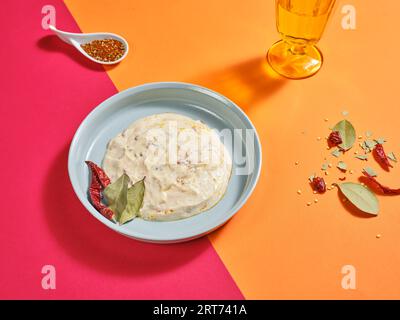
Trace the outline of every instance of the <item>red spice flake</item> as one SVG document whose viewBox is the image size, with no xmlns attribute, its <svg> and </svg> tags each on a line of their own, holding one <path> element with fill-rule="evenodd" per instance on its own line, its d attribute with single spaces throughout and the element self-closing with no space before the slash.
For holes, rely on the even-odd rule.
<svg viewBox="0 0 400 320">
<path fill-rule="evenodd" d="M 340 145 L 343 142 L 339 131 L 332 131 L 329 136 L 327 140 L 328 141 L 328 145 L 330 148 L 333 147 Z"/>
<path fill-rule="evenodd" d="M 326 190 L 326 185 L 324 179 L 320 177 L 314 177 L 310 183 L 314 191 L 318 192 L 319 193 L 324 193 Z"/>
<path fill-rule="evenodd" d="M 383 185 L 376 180 L 376 178 L 370 175 L 366 172 L 364 170 L 363 174 L 365 175 L 369 182 L 373 183 L 376 187 L 377 186 L 382 193 L 386 195 L 400 195 L 400 188 L 398 189 L 393 189 Z"/>
<path fill-rule="evenodd" d="M 113 39 L 106 39 L 102 40 L 94 40 L 88 43 L 81 45 L 82 49 L 88 54 L 95 59 L 104 62 L 112 62 L 117 60 L 121 58 L 125 51 L 125 47 L 123 43 L 117 40 Z"/>
<path fill-rule="evenodd" d="M 110 180 L 104 171 L 94 163 L 90 161 L 85 161 L 89 167 L 91 171 L 91 183 L 89 187 L 89 197 L 93 206 L 105 217 L 111 221 L 113 217 L 115 213 L 101 202 L 102 198 L 102 192 L 111 182 Z"/>
<path fill-rule="evenodd" d="M 389 161 L 389 160 L 384 150 L 383 145 L 378 143 L 378 144 L 375 145 L 373 152 L 373 154 L 375 158 L 384 168 L 388 170 L 390 168 L 388 167 L 393 167 Z"/>
</svg>

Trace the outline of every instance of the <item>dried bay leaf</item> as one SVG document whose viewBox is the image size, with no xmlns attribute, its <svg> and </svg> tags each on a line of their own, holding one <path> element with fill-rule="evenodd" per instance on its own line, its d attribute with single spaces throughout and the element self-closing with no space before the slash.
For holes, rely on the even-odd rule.
<svg viewBox="0 0 400 320">
<path fill-rule="evenodd" d="M 342 120 L 334 126 L 333 131 L 338 131 L 342 140 L 342 142 L 339 146 L 340 148 L 344 150 L 348 150 L 353 146 L 356 139 L 356 133 L 354 128 L 352 124 L 347 120 Z"/>
<path fill-rule="evenodd" d="M 362 211 L 373 215 L 377 215 L 379 211 L 379 203 L 377 198 L 373 192 L 372 192 L 366 187 L 360 184 L 350 182 L 346 182 L 338 185 L 338 187 L 344 196 L 355 206 Z"/>
<path fill-rule="evenodd" d="M 125 209 L 120 216 L 118 221 L 121 225 L 131 220 L 136 217 L 142 205 L 144 196 L 145 188 L 144 179 L 142 179 L 129 188 L 127 192 L 127 204 Z"/>
<path fill-rule="evenodd" d="M 128 185 L 130 180 L 128 175 L 124 173 L 123 175 L 114 182 L 107 186 L 103 193 L 106 200 L 111 210 L 115 213 L 117 221 L 119 221 L 121 216 L 127 205 L 127 199 Z"/>
</svg>

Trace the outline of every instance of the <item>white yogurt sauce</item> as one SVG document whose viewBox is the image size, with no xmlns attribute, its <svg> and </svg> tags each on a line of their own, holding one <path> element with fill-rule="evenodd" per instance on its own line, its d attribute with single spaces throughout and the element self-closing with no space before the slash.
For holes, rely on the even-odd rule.
<svg viewBox="0 0 400 320">
<path fill-rule="evenodd" d="M 192 216 L 208 209 L 215 205 L 223 196 L 226 191 L 232 170 L 232 163 L 229 153 L 221 141 L 217 133 L 203 123 L 182 115 L 170 113 L 163 113 L 142 118 L 134 122 L 123 132 L 119 134 L 109 142 L 103 162 L 103 168 L 113 182 L 125 172 L 130 177 L 132 184 L 145 177 L 145 194 L 139 216 L 147 220 L 176 220 Z"/>
</svg>

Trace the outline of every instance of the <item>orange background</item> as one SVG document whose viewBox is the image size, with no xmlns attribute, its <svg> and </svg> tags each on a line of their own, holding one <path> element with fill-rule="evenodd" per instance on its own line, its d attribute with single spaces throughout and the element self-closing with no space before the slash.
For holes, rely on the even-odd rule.
<svg viewBox="0 0 400 320">
<path fill-rule="evenodd" d="M 398 16 L 400 3 L 396 1 L 339 1 L 322 40 L 319 44 L 325 58 L 323 68 L 314 78 L 298 81 L 285 80 L 272 73 L 263 61 L 268 47 L 279 38 L 275 28 L 274 0 L 205 0 L 89 1 L 67 0 L 66 4 L 83 32 L 107 31 L 122 34 L 128 41 L 132 49 L 126 60 L 116 67 L 106 70 L 119 91 L 145 82 L 164 81 L 184 81 L 203 85 L 220 92 L 239 104 L 249 116 L 258 130 L 263 148 L 263 166 L 259 183 L 254 193 L 242 210 L 224 227 L 210 236 L 213 245 L 245 297 L 249 299 L 314 298 L 400 298 L 400 226 L 399 197 L 380 197 L 381 211 L 378 217 L 369 217 L 343 205 L 336 190 L 317 197 L 319 202 L 308 207 L 305 203 L 315 199 L 307 183 L 308 176 L 314 172 L 319 173 L 325 156 L 335 167 L 338 160 L 329 155 L 324 138 L 329 132 L 328 128 L 343 118 L 341 111 L 349 110 L 348 118 L 362 136 L 367 129 L 375 132 L 374 138 L 385 137 L 388 141 L 386 149 L 400 154 L 398 125 L 400 113 L 396 96 L 400 67 L 397 63 L 398 45 L 393 36 L 400 27 Z M 367 164 L 354 159 L 353 151 L 361 149 L 356 147 L 343 157 L 355 174 L 346 174 L 348 181 L 357 181 L 363 166 L 373 167 L 385 184 L 400 187 L 400 173 L 397 167 L 389 173 L 383 172 L 372 159 Z M 353 4 L 357 11 L 357 30 L 343 30 L 341 26 L 343 4 Z M 348 264 L 356 268 L 356 290 L 344 290 L 341 286 L 341 267 Z M 333 167 L 326 179 L 331 184 L 341 174 Z M 295 193 L 299 189 L 303 190 L 302 195 Z"/>
</svg>

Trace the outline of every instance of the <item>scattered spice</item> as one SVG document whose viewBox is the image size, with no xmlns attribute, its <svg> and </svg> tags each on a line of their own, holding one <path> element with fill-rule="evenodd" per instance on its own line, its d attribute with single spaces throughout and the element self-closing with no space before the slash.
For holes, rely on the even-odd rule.
<svg viewBox="0 0 400 320">
<path fill-rule="evenodd" d="M 378 176 L 377 175 L 373 169 L 369 167 L 365 167 L 367 168 L 363 168 L 363 172 L 364 172 L 369 176 L 374 177 Z"/>
<path fill-rule="evenodd" d="M 347 171 L 347 164 L 345 162 L 341 161 L 339 161 L 337 165 L 337 168 L 342 171 Z"/>
<path fill-rule="evenodd" d="M 367 161 L 368 159 L 368 155 L 356 155 L 358 156 L 354 157 L 360 160 Z"/>
<path fill-rule="evenodd" d="M 375 148 L 373 150 L 373 154 L 377 160 L 384 168 L 388 170 L 390 168 L 388 167 L 393 167 L 388 158 L 381 143 L 377 143 L 375 146 Z"/>
<path fill-rule="evenodd" d="M 341 153 L 340 154 L 340 149 L 337 148 L 331 152 L 331 155 L 335 157 L 339 157 Z"/>
<path fill-rule="evenodd" d="M 386 140 L 385 138 L 377 138 L 379 139 L 375 139 L 375 142 L 379 144 L 383 144 L 387 141 Z"/>
<path fill-rule="evenodd" d="M 321 177 L 313 177 L 312 182 L 311 180 L 311 185 L 314 191 L 318 192 L 319 193 L 324 193 L 326 190 L 326 185 L 324 179 Z"/>
<path fill-rule="evenodd" d="M 102 62 L 112 62 L 117 60 L 121 58 L 125 51 L 125 47 L 123 43 L 118 40 L 114 39 L 105 39 L 101 40 L 94 40 L 88 43 L 81 45 L 82 49 L 89 55 L 95 59 Z"/>
<path fill-rule="evenodd" d="M 328 139 L 328 146 L 330 147 L 334 147 L 339 145 L 343 142 L 339 131 L 332 131 L 329 136 Z"/>
<path fill-rule="evenodd" d="M 297 190 L 297 194 L 301 195 L 302 191 L 301 190 Z"/>
<path fill-rule="evenodd" d="M 397 162 L 397 159 L 394 153 L 392 152 L 391 152 L 387 154 L 387 156 L 391 161 L 396 162 Z"/>
<path fill-rule="evenodd" d="M 380 239 L 381 238 L 381 234 L 377 234 L 376 237 L 378 239 Z"/>
<path fill-rule="evenodd" d="M 368 167 L 363 169 L 363 173 L 366 177 L 366 182 L 352 183 L 354 182 L 344 182 L 346 179 L 345 171 L 352 175 L 358 170 L 347 170 L 348 165 L 343 161 L 338 161 L 336 166 L 343 173 L 337 179 L 342 182 L 326 186 L 323 178 L 312 175 L 309 179 L 314 194 L 323 193 L 327 190 L 339 189 L 344 197 L 340 199 L 344 202 L 348 201 L 362 211 L 373 215 L 377 215 L 379 211 L 379 204 L 378 199 L 372 190 L 377 191 L 387 195 L 400 195 L 400 188 L 396 189 L 390 188 L 379 183 L 375 177 L 377 176 L 374 170 Z M 336 147 L 330 152 L 332 156 L 338 158 L 352 148 L 357 139 L 361 140 L 356 143 L 362 148 L 354 151 L 354 158 L 364 161 L 367 161 L 369 157 L 368 153 L 372 153 L 377 162 L 385 169 L 390 169 L 397 160 L 393 152 L 386 154 L 382 145 L 387 141 L 383 138 L 372 138 L 372 131 L 366 131 L 364 136 L 366 140 L 363 142 L 363 135 L 357 135 L 353 125 L 345 119 L 340 121 L 334 126 L 329 128 L 331 131 L 328 137 L 324 137 L 327 141 L 327 150 Z M 322 164 L 321 169 L 327 177 L 329 175 L 328 168 L 333 168 L 332 164 L 328 162 L 326 155 L 324 159 L 326 162 Z M 315 197 L 314 201 L 307 202 L 307 206 L 319 202 Z M 347 116 L 348 112 L 344 111 L 342 116 Z M 321 136 L 317 136 L 317 141 L 321 140 Z M 375 188 L 369 188 L 373 184 Z M 326 117 L 325 121 L 329 121 Z M 376 236 L 379 238 L 380 234 Z"/>
</svg>

